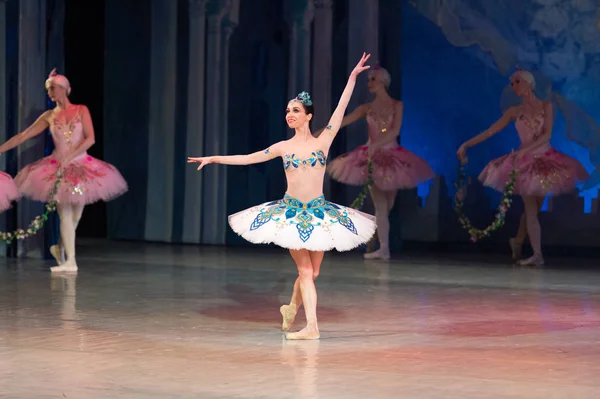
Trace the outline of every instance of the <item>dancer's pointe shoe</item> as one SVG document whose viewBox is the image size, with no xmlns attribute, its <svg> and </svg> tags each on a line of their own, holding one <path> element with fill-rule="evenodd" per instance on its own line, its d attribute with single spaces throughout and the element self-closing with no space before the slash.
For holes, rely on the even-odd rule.
<svg viewBox="0 0 600 399">
<path fill-rule="evenodd" d="M 534 255 L 527 259 L 523 260 L 517 262 L 518 265 L 523 266 L 535 266 L 539 267 L 544 265 L 544 260 L 541 254 L 534 254 Z"/>
<path fill-rule="evenodd" d="M 509 245 L 511 249 L 512 253 L 512 258 L 514 261 L 518 261 L 521 259 L 522 255 L 522 244 L 517 242 L 516 239 L 512 238 L 509 241 Z"/>
<path fill-rule="evenodd" d="M 287 341 L 288 340 L 316 340 L 320 339 L 320 334 L 318 329 L 315 329 L 307 327 L 297 332 L 291 333 L 287 333 L 285 337 Z"/>
<path fill-rule="evenodd" d="M 58 245 L 54 245 L 50 247 L 50 252 L 51 254 L 59 266 L 65 262 L 64 254 L 64 250 Z"/>
<path fill-rule="evenodd" d="M 377 233 L 375 233 L 371 239 L 367 244 L 366 253 L 371 253 L 375 251 L 376 249 L 377 242 L 378 240 Z"/>
<path fill-rule="evenodd" d="M 51 267 L 51 272 L 56 273 L 65 272 L 70 273 L 68 272 L 73 273 L 78 271 L 78 267 L 76 263 L 74 262 L 66 261 L 66 262 L 58 266 Z"/>
<path fill-rule="evenodd" d="M 282 326 L 282 330 L 284 331 L 288 331 L 294 323 L 296 315 L 296 311 L 292 305 L 282 305 L 280 308 L 280 312 L 283 318 Z"/>
<path fill-rule="evenodd" d="M 370 253 L 366 253 L 363 255 L 364 259 L 369 260 L 388 260 L 390 259 L 390 255 L 389 250 L 385 250 L 380 248 L 379 250 Z"/>
</svg>

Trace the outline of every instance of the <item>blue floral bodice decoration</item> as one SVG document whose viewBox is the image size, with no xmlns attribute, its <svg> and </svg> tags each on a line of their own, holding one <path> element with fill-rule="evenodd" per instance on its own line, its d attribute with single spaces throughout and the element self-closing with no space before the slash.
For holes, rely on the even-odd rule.
<svg viewBox="0 0 600 399">
<path fill-rule="evenodd" d="M 323 150 L 317 150 L 312 152 L 310 156 L 304 159 L 300 158 L 295 154 L 287 154 L 287 153 L 283 155 L 283 161 L 284 167 L 286 171 L 292 168 L 292 170 L 300 168 L 305 169 L 308 167 L 326 167 L 327 157 Z"/>
</svg>

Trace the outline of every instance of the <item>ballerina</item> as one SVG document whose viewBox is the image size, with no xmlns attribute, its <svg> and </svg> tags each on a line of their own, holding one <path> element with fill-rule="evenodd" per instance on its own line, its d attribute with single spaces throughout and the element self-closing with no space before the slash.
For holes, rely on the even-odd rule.
<svg viewBox="0 0 600 399">
<path fill-rule="evenodd" d="M 298 277 L 295 282 L 291 306 L 283 305 L 281 309 L 284 331 L 289 329 L 302 302 L 305 308 L 307 326 L 297 333 L 287 333 L 286 338 L 291 340 L 320 339 L 316 313 L 317 295 L 314 281 L 319 274 L 324 252 L 329 250 L 348 251 L 368 241 L 374 233 L 376 227 L 372 216 L 349 208 L 326 201 L 323 195 L 323 184 L 328 151 L 339 129 L 346 109 L 354 88 L 357 75 L 370 67 L 364 64 L 371 55 L 364 55 L 351 73 L 343 93 L 326 129 L 327 133 L 315 139 L 310 132 L 309 123 L 313 116 L 314 108 L 308 93 L 303 92 L 287 103 L 286 118 L 288 126 L 296 131 L 291 139 L 279 142 L 262 151 L 247 155 L 191 157 L 187 161 L 199 163 L 198 170 L 211 163 L 231 165 L 247 165 L 265 162 L 277 157 L 282 157 L 288 188 L 283 199 L 259 205 L 229 216 L 229 224 L 236 233 L 252 243 L 272 243 L 289 250 L 298 270 Z"/>
<path fill-rule="evenodd" d="M 22 196 L 41 202 L 48 201 L 48 197 L 56 181 L 58 170 L 63 173 L 55 198 L 57 202 L 57 209 L 60 219 L 60 243 L 50 249 L 58 264 L 51 268 L 51 272 L 76 272 L 78 268 L 75 255 L 75 233 L 85 205 L 102 200 L 107 201 L 123 194 L 128 190 L 127 184 L 116 168 L 109 164 L 89 156 L 86 151 L 95 143 L 94 130 L 90 113 L 86 106 L 73 104 L 67 99 L 72 89 L 66 76 L 58 75 L 54 69 L 46 80 L 45 85 L 49 98 L 56 103 L 56 107 L 43 113 L 32 125 L 0 146 L 0 154 L 12 149 L 31 139 L 50 128 L 55 149 L 51 155 L 26 166 L 16 175 L 15 182 Z"/>
<path fill-rule="evenodd" d="M 521 105 L 511 107 L 506 110 L 501 118 L 482 133 L 462 144 L 457 151 L 458 158 L 465 163 L 467 149 L 487 140 L 505 128 L 513 120 L 521 142 L 520 148 L 515 152 L 489 162 L 479 176 L 479 180 L 486 186 L 502 192 L 512 170 L 516 169 L 519 173 L 515 186 L 515 194 L 521 195 L 525 208 L 525 212 L 520 221 L 519 233 L 509 243 L 513 252 L 513 258 L 520 257 L 520 246 L 528 234 L 533 251 L 532 257 L 518 261 L 518 265 L 529 265 L 542 266 L 544 262 L 541 247 L 541 230 L 538 218 L 538 214 L 545 198 L 548 194 L 557 195 L 573 191 L 577 183 L 585 181 L 589 176 L 583 166 L 576 160 L 552 148 L 550 144 L 553 126 L 553 102 L 540 100 L 533 92 L 536 83 L 534 77 L 530 72 L 518 69 L 509 79 L 513 92 L 522 99 Z"/>
<path fill-rule="evenodd" d="M 376 96 L 372 102 L 358 106 L 354 111 L 343 119 L 341 127 L 344 127 L 366 117 L 369 138 L 366 144 L 358 147 L 352 152 L 339 156 L 328 165 L 327 171 L 334 180 L 351 185 L 365 185 L 368 179 L 368 160 L 372 159 L 374 185 L 369 188 L 374 205 L 377 224 L 377 234 L 380 244 L 379 250 L 364 254 L 365 259 L 382 259 L 386 260 L 390 258 L 389 243 L 389 214 L 394 205 L 398 189 L 411 189 L 433 178 L 435 174 L 426 161 L 402 147 L 398 143 L 403 117 L 403 103 L 392 98 L 387 91 L 392 79 L 385 69 L 378 66 L 369 72 L 368 90 Z M 316 133 L 321 134 L 322 129 Z"/>
<path fill-rule="evenodd" d="M 18 190 L 11 176 L 3 172 L 0 172 L 0 212 L 3 212 L 11 207 L 12 202 L 19 199 L 19 195 Z"/>
</svg>

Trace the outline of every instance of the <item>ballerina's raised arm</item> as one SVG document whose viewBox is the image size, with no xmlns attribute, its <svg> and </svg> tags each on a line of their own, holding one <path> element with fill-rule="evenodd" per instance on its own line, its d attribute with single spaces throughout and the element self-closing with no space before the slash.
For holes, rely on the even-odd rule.
<svg viewBox="0 0 600 399">
<path fill-rule="evenodd" d="M 323 142 L 327 149 L 329 148 L 334 139 L 341 127 L 345 112 L 353 92 L 356 81 L 356 77 L 362 72 L 370 68 L 370 65 L 365 65 L 366 61 L 370 58 L 370 54 L 363 53 L 363 55 L 361 59 L 350 74 L 347 84 L 341 96 L 337 106 L 329 121 L 328 125 L 325 129 L 326 134 L 319 135 L 318 139 Z"/>
<path fill-rule="evenodd" d="M 328 149 L 340 128 L 342 123 L 343 118 L 355 85 L 357 75 L 371 67 L 363 64 L 371 57 L 363 52 L 363 56 L 351 73 L 346 86 L 335 110 L 331 117 L 326 129 L 329 134 L 320 136 L 319 140 L 323 142 L 326 148 Z M 213 163 L 231 165 L 248 165 L 265 162 L 277 157 L 281 156 L 281 141 L 264 150 L 246 155 L 218 156 L 196 157 L 188 157 L 188 163 L 199 163 L 198 170 L 209 164 Z"/>
</svg>

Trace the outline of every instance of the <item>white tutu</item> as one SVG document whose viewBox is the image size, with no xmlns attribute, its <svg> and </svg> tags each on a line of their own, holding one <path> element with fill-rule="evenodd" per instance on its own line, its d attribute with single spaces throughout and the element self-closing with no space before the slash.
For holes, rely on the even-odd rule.
<svg viewBox="0 0 600 399">
<path fill-rule="evenodd" d="M 266 244 L 273 243 L 281 247 L 289 249 L 306 249 L 312 251 L 326 251 L 334 249 L 341 251 L 347 251 L 357 247 L 369 241 L 373 235 L 376 229 L 375 217 L 350 208 L 326 201 L 323 195 L 305 204 L 298 200 L 286 194 L 283 199 L 261 204 L 229 216 L 229 224 L 234 231 L 248 241 L 257 244 Z"/>
</svg>

